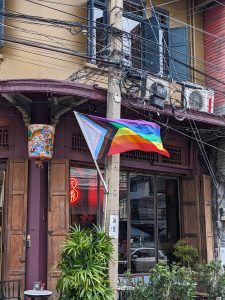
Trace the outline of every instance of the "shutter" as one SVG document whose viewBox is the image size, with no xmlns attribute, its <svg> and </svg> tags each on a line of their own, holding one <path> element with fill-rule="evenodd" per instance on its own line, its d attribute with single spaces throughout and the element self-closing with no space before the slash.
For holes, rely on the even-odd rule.
<svg viewBox="0 0 225 300">
<path fill-rule="evenodd" d="M 3 42 L 4 34 L 4 17 L 2 13 L 4 12 L 5 4 L 5 0 L 0 0 L 0 27 L 1 25 L 0 30 L 0 47 L 3 47 L 4 41 Z"/>
<path fill-rule="evenodd" d="M 181 205 L 182 225 L 182 232 L 181 236 L 185 239 L 187 243 L 191 245 L 197 249 L 200 256 L 201 254 L 200 248 L 201 243 L 200 230 L 200 225 L 199 202 L 199 184 L 198 175 L 193 177 L 189 177 L 182 179 L 182 201 Z"/>
<path fill-rule="evenodd" d="M 203 244 L 204 253 L 205 255 L 204 260 L 207 262 L 214 260 L 214 235 L 213 228 L 212 207 L 212 195 L 211 184 L 211 180 L 210 176 L 204 175 L 203 174 L 202 181 L 202 222 Z"/>
<path fill-rule="evenodd" d="M 169 63 L 170 75 L 174 80 L 181 81 L 187 81 L 189 78 L 189 52 L 188 35 L 188 31 L 187 27 L 182 27 L 180 28 L 171 28 L 169 31 L 169 51 L 170 55 Z"/>
<path fill-rule="evenodd" d="M 52 268 L 57 264 L 59 259 L 60 249 L 61 246 L 64 242 L 68 232 L 69 228 L 69 160 L 60 159 L 52 159 L 50 165 L 50 192 L 48 220 L 48 289 L 53 291 L 53 297 L 50 299 L 57 299 L 56 288 L 56 284 L 58 279 L 60 275 L 60 271 Z"/>
<path fill-rule="evenodd" d="M 25 282 L 25 269 L 26 247 L 26 229 L 27 209 L 27 205 L 28 165 L 28 161 L 24 159 L 10 159 L 7 170 L 6 183 L 5 205 L 4 209 L 5 221 L 4 220 L 5 228 L 5 232 L 4 245 L 5 243 L 3 258 L 4 265 L 3 270 L 3 280 L 9 280 L 20 279 L 21 281 L 22 290 L 24 290 Z"/>
<path fill-rule="evenodd" d="M 95 25 L 94 20 L 94 0 L 89 0 L 87 6 L 88 4 L 88 12 L 87 10 L 88 18 L 88 37 L 87 42 L 88 56 L 91 57 L 93 56 L 94 50 L 94 29 Z"/>
<path fill-rule="evenodd" d="M 159 23 L 156 17 L 151 17 L 150 19 L 146 19 L 143 25 L 144 50 L 143 53 L 142 65 L 143 69 L 144 69 L 156 74 L 160 72 L 160 56 L 159 35 L 160 28 L 159 27 Z"/>
</svg>

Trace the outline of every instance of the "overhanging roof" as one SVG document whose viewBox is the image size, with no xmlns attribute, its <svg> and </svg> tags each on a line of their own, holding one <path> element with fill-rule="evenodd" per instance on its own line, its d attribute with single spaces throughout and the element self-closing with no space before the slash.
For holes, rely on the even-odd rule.
<svg viewBox="0 0 225 300">
<path fill-rule="evenodd" d="M 91 86 L 75 82 L 59 80 L 41 79 L 22 79 L 18 80 L 0 80 L 0 94 L 8 94 L 25 93 L 49 93 L 53 95 L 62 95 L 60 96 L 70 95 L 75 96 L 78 102 L 79 102 L 78 98 L 84 98 L 89 100 L 93 100 L 97 102 L 106 102 L 107 96 L 107 91 L 104 89 L 98 87 L 97 85 Z M 188 119 L 193 120 L 199 123 L 210 124 L 208 125 L 225 127 L 225 116 L 219 116 L 197 111 L 188 111 L 185 116 L 187 120 Z M 171 106 L 167 106 L 164 110 L 159 110 L 153 106 L 138 103 L 138 99 L 131 98 L 127 99 L 123 98 L 122 101 L 122 105 L 128 107 L 135 109 L 139 109 L 151 112 L 152 113 L 160 113 L 161 115 L 165 115 L 173 117 L 173 112 Z M 177 113 L 176 111 L 176 116 L 179 118 L 183 117 L 183 113 Z"/>
</svg>

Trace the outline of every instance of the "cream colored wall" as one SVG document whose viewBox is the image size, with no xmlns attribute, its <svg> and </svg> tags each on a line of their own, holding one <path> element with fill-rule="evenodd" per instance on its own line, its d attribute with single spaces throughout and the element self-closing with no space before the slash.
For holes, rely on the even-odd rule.
<svg viewBox="0 0 225 300">
<path fill-rule="evenodd" d="M 26 78 L 40 78 L 65 79 L 86 64 L 86 59 L 81 59 L 68 55 L 26 46 L 5 42 L 4 46 L 0 51 L 3 56 L 3 60 L 0 64 L 0 79 Z M 6 18 L 5 21 L 5 35 L 10 37 L 31 40 L 40 43 L 49 44 L 58 47 L 67 48 L 84 53 L 86 53 L 87 37 L 81 33 L 74 35 L 68 30 L 64 28 L 53 27 L 37 24 L 36 25 Z M 62 10 L 70 14 L 64 13 L 23 0 L 6 0 L 6 9 L 30 15 L 83 23 L 86 21 L 76 17 L 77 16 L 87 17 L 86 0 L 49 0 L 43 1 L 35 0 L 40 4 L 53 7 L 55 9 Z M 192 0 L 180 0 L 164 5 L 165 0 L 154 0 L 153 4 L 161 7 L 169 11 L 170 17 L 170 23 L 172 27 L 180 27 L 185 25 L 172 19 L 173 18 L 185 23 L 193 21 L 195 26 L 202 28 L 202 14 L 196 14 L 195 20 L 190 20 L 187 15 L 187 11 L 190 7 Z M 194 35 L 192 31 L 190 34 L 191 38 L 197 41 L 192 53 L 202 60 L 204 59 L 203 47 L 199 47 L 203 44 L 203 34 L 196 31 Z M 90 74 L 89 80 L 87 77 L 82 81 L 91 83 L 98 82 L 100 86 L 105 86 L 107 80 L 106 73 L 94 75 Z M 196 61 L 196 67 L 205 67 L 198 61 Z M 150 0 L 147 0 L 147 8 L 151 4 Z M 199 83 L 203 82 L 205 78 L 200 78 Z M 62 3 L 58 5 L 50 2 Z M 73 13 L 75 16 L 68 15 Z M 32 33 L 26 31 L 34 31 Z"/>
<path fill-rule="evenodd" d="M 82 62 L 82 60 L 72 56 L 22 45 L 5 42 L 3 47 L 0 51 L 3 55 L 3 61 L 0 66 L 0 79 L 21 78 L 42 78 L 65 79 L 75 71 Z M 61 47 L 82 52 L 86 52 L 86 37 L 82 34 L 74 35 L 64 28 L 45 26 L 38 24 L 34 25 L 16 20 L 5 18 L 5 35 L 10 37 L 31 40 L 39 43 L 50 44 L 54 47 Z M 6 9 L 30 15 L 76 22 L 85 21 L 65 13 L 58 12 L 48 8 L 39 6 L 25 0 L 6 0 Z M 86 0 L 52 0 L 53 2 L 66 3 L 72 5 L 76 5 L 76 7 L 70 6 L 52 4 L 45 1 L 39 1 L 39 3 L 80 16 L 87 17 Z M 20 30 L 33 31 L 34 35 Z"/>
<path fill-rule="evenodd" d="M 183 0 L 178 0 L 174 2 L 162 0 L 155 0 L 153 1 L 147 0 L 147 3 L 151 4 L 152 2 L 153 4 L 154 5 L 160 7 L 163 9 L 167 10 L 169 13 L 170 17 L 177 19 L 182 22 L 187 22 L 187 17 L 185 12 L 187 8 L 187 1 Z M 171 19 L 170 22 L 170 26 L 173 27 L 178 27 L 178 23 L 175 21 Z M 170 4 L 166 4 L 166 5 L 164 4 L 169 2 L 171 2 Z"/>
</svg>

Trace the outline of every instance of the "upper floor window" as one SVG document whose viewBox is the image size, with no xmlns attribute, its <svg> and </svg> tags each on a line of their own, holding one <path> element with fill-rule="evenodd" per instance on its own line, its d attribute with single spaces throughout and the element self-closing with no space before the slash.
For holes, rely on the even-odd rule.
<svg viewBox="0 0 225 300">
<path fill-rule="evenodd" d="M 151 17 L 146 16 L 146 11 L 142 1 L 138 0 L 124 0 L 123 7 L 123 32 L 122 42 L 123 64 L 125 67 L 142 69 L 161 76 L 167 76 L 179 81 L 184 81 L 189 79 L 189 57 L 188 32 L 187 27 L 170 28 L 170 24 L 169 13 L 163 9 L 155 8 L 152 12 Z M 97 58 L 103 59 L 107 59 L 109 52 L 109 31 L 107 27 L 109 23 L 109 12 L 108 1 L 104 0 L 89 0 L 89 19 L 90 27 L 88 41 L 89 54 L 92 58 L 92 62 L 97 62 Z"/>
<path fill-rule="evenodd" d="M 107 48 L 108 42 L 108 32 L 106 27 L 109 23 L 109 16 L 108 1 L 106 0 L 89 0 L 88 5 L 89 34 L 88 35 L 88 50 L 89 54 L 92 58 L 92 62 L 97 62 L 96 58 L 104 58 L 108 50 Z"/>
</svg>

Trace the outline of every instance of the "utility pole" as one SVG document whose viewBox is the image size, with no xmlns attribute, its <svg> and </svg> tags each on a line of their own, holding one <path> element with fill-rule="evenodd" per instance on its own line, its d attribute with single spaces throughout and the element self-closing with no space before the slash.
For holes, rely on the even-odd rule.
<svg viewBox="0 0 225 300">
<path fill-rule="evenodd" d="M 121 72 L 122 50 L 122 36 L 121 31 L 123 28 L 123 0 L 110 0 L 110 24 L 113 28 L 110 37 L 110 48 L 111 54 L 109 59 L 113 62 L 118 63 L 118 66 L 109 67 L 108 80 L 107 111 L 107 118 L 120 118 L 121 110 L 121 95 L 120 86 Z M 118 238 L 119 216 L 119 195 L 120 161 L 120 155 L 113 155 L 106 159 L 106 181 L 108 185 L 109 192 L 108 197 L 108 205 L 106 209 L 107 211 L 106 228 L 111 236 L 113 237 L 113 244 L 114 250 L 113 259 L 110 263 L 109 268 L 109 278 L 115 295 L 114 299 L 117 299 L 117 290 L 118 268 Z M 115 227 L 111 228 L 114 223 Z"/>
</svg>

